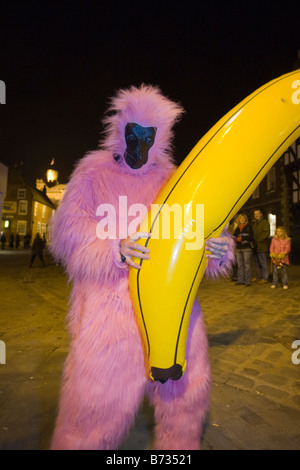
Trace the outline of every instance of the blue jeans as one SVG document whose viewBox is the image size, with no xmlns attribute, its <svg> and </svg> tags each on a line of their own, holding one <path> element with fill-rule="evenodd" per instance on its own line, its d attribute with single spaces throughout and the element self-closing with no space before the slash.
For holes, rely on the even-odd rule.
<svg viewBox="0 0 300 470">
<path fill-rule="evenodd" d="M 237 282 L 239 283 L 243 283 L 247 285 L 250 285 L 251 281 L 251 266 L 252 250 L 250 249 L 246 249 L 242 250 L 236 250 L 236 257 L 238 269 L 237 274 Z"/>
<path fill-rule="evenodd" d="M 269 274 L 269 264 L 268 253 L 266 252 L 256 252 L 256 253 L 254 257 L 255 271 L 256 276 L 255 276 L 258 280 L 262 279 L 264 280 L 268 280 Z"/>
<path fill-rule="evenodd" d="M 287 269 L 288 271 L 288 265 L 284 264 L 282 266 L 278 271 L 276 264 L 273 264 L 273 280 L 272 284 L 275 285 L 277 285 L 279 280 L 279 275 L 281 275 L 281 279 L 283 287 L 288 285 L 288 274 Z"/>
</svg>

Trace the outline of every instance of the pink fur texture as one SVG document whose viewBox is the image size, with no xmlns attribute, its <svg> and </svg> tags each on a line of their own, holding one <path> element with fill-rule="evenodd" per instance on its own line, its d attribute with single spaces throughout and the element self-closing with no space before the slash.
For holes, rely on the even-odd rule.
<svg viewBox="0 0 300 470">
<path fill-rule="evenodd" d="M 183 112 L 181 107 L 162 95 L 158 87 L 144 86 L 120 91 L 112 101 L 110 110 L 115 113 L 105 119 L 106 136 L 99 150 L 90 153 L 79 162 L 73 174 L 62 202 L 54 217 L 51 250 L 55 258 L 63 263 L 73 284 L 68 321 L 71 337 L 70 349 L 64 368 L 58 415 L 51 449 L 117 449 L 132 424 L 144 394 L 148 393 L 155 408 L 156 430 L 155 449 L 199 449 L 203 423 L 209 406 L 210 386 L 211 381 L 205 329 L 202 314 L 196 301 L 193 307 L 188 334 L 186 373 L 179 381 L 162 384 L 148 380 L 145 373 L 143 349 L 131 302 L 128 284 L 128 265 L 120 261 L 119 240 L 102 240 L 97 237 L 96 228 L 99 219 L 96 215 L 97 207 L 104 203 L 112 204 L 116 208 L 117 220 L 124 215 L 118 211 L 119 196 L 127 196 L 128 204 L 141 203 L 149 207 L 160 189 L 174 171 L 171 154 L 172 127 Z M 121 159 L 115 162 L 113 154 L 123 155 L 125 150 L 124 129 L 127 122 L 135 122 L 141 125 L 158 127 L 155 142 L 150 150 L 148 162 L 141 169 L 133 170 Z"/>
<path fill-rule="evenodd" d="M 234 238 L 227 229 L 226 226 L 222 231 L 221 238 L 226 237 L 228 241 L 229 245 L 229 249 L 221 260 L 217 259 L 209 259 L 209 261 L 206 270 L 206 277 L 216 278 L 219 276 L 227 276 L 231 273 L 231 268 L 235 260 L 235 240 Z"/>
</svg>

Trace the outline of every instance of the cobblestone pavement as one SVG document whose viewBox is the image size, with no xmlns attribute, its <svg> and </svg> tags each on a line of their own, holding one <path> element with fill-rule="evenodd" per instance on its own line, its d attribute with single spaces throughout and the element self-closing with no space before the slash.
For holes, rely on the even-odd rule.
<svg viewBox="0 0 300 470">
<path fill-rule="evenodd" d="M 300 266 L 291 266 L 289 270 L 289 289 L 270 289 L 270 284 L 262 285 L 255 283 L 250 287 L 238 286 L 228 278 L 215 281 L 203 279 L 198 294 L 204 312 L 209 341 L 213 380 L 210 412 L 205 425 L 202 444 L 203 450 L 243 450 L 268 449 L 300 450 L 300 364 L 293 363 L 292 358 L 300 360 L 300 350 L 292 349 L 293 342 L 300 339 Z M 47 257 L 47 266 L 43 269 L 37 259 L 32 269 L 28 269 L 30 251 L 21 250 L 17 252 L 0 251 L 0 296 L 1 300 L 0 339 L 6 345 L 6 364 L 0 364 L 0 449 L 14 450 L 23 449 L 48 449 L 53 430 L 56 413 L 62 366 L 68 350 L 69 337 L 64 322 L 70 288 L 61 267 L 54 264 Z M 145 400 L 137 417 L 135 425 L 119 449 L 126 450 L 151 449 L 153 425 L 153 411 Z"/>
</svg>

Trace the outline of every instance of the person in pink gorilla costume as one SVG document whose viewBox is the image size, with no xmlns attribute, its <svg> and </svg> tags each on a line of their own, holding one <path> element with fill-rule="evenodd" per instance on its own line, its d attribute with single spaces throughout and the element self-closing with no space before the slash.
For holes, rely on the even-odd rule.
<svg viewBox="0 0 300 470">
<path fill-rule="evenodd" d="M 51 449 L 117 449 L 131 426 L 145 394 L 149 396 L 155 415 L 155 449 L 199 449 L 203 424 L 209 407 L 211 379 L 207 340 L 203 318 L 198 302 L 194 302 L 189 325 L 186 354 L 187 366 L 184 375 L 178 380 L 169 380 L 165 383 L 150 380 L 146 375 L 144 351 L 130 296 L 128 280 L 129 265 L 141 269 L 131 258 L 149 259 L 149 249 L 140 245 L 135 234 L 118 235 L 118 227 L 131 222 L 129 215 L 119 211 L 119 196 L 126 196 L 128 207 L 134 204 L 144 204 L 148 209 L 160 190 L 176 169 L 172 159 L 172 127 L 179 119 L 183 111 L 181 106 L 165 97 L 157 87 L 143 85 L 119 91 L 113 99 L 104 122 L 106 133 L 99 150 L 93 151 L 80 160 L 73 173 L 62 201 L 55 214 L 53 224 L 52 255 L 64 265 L 72 283 L 70 309 L 67 317 L 71 336 L 70 348 L 64 368 L 58 415 L 51 445 Z M 233 259 L 233 241 L 225 231 L 220 238 L 210 239 L 207 244 L 209 250 L 208 271 L 211 275 L 226 274 Z M 117 237 L 99 237 L 97 209 L 102 204 L 110 204 L 116 209 Z"/>
</svg>

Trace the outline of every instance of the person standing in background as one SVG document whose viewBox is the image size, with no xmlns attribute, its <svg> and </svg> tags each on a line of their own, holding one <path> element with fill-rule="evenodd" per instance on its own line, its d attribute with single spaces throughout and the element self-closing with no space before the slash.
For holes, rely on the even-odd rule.
<svg viewBox="0 0 300 470">
<path fill-rule="evenodd" d="M 252 226 L 253 230 L 253 234 L 256 247 L 256 250 L 254 254 L 255 276 L 251 281 L 258 281 L 258 283 L 263 284 L 268 283 L 269 271 L 269 248 L 270 226 L 266 218 L 264 218 L 261 209 L 254 209 L 254 220 Z"/>
<path fill-rule="evenodd" d="M 36 256 L 39 256 L 41 262 L 43 267 L 45 267 L 45 262 L 43 256 L 44 242 L 41 237 L 39 233 L 37 233 L 32 246 L 32 254 L 29 266 L 31 268 L 33 264 L 34 260 Z"/>
<path fill-rule="evenodd" d="M 236 257 L 238 269 L 237 270 L 237 285 L 243 284 L 246 286 L 251 286 L 251 267 L 252 251 L 251 244 L 253 241 L 253 233 L 251 225 L 248 222 L 248 218 L 244 213 L 238 215 L 237 222 L 237 226 L 234 232 L 234 235 L 236 239 Z"/>
<path fill-rule="evenodd" d="M 234 217 L 230 222 L 228 226 L 228 230 L 230 234 L 234 236 L 234 233 L 238 225 L 237 219 L 238 220 L 240 214 L 238 214 L 234 216 Z M 231 279 L 233 281 L 237 281 L 238 271 L 238 267 L 236 257 L 232 264 L 232 268 Z"/>
<path fill-rule="evenodd" d="M 5 248 L 6 238 L 4 232 L 2 232 L 1 235 L 0 239 L 2 248 L 3 251 Z"/>
<path fill-rule="evenodd" d="M 281 272 L 282 281 L 283 289 L 288 289 L 288 272 L 289 258 L 289 254 L 291 250 L 291 243 L 290 239 L 287 235 L 285 228 L 281 226 L 277 228 L 274 236 L 272 239 L 270 247 L 270 255 L 272 263 L 273 279 L 272 283 L 271 288 L 276 288 L 279 278 L 278 274 Z"/>
</svg>

